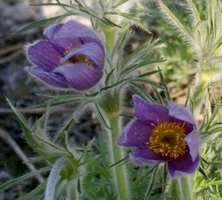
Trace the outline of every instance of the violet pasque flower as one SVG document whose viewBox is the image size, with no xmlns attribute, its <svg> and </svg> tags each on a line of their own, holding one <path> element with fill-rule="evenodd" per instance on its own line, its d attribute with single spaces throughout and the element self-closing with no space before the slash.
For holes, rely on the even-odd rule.
<svg viewBox="0 0 222 200">
<path fill-rule="evenodd" d="M 44 38 L 26 46 L 26 56 L 33 66 L 27 69 L 31 75 L 47 84 L 47 85 L 59 88 L 73 88 L 79 90 L 84 90 L 93 87 L 101 78 L 103 73 L 105 52 L 102 42 L 94 31 L 87 27 L 74 21 L 69 21 L 63 24 L 61 23 L 51 25 L 44 30 Z"/>
<path fill-rule="evenodd" d="M 126 126 L 118 141 L 119 145 L 133 147 L 133 149 L 129 156 L 131 161 L 137 164 L 157 164 L 161 162 L 167 162 L 168 166 L 168 170 L 171 176 L 193 173 L 199 166 L 199 139 L 195 122 L 191 114 L 184 108 L 170 102 L 166 107 L 162 105 L 151 103 L 144 100 L 138 96 L 133 96 L 133 99 L 135 111 L 135 116 L 131 122 Z"/>
</svg>

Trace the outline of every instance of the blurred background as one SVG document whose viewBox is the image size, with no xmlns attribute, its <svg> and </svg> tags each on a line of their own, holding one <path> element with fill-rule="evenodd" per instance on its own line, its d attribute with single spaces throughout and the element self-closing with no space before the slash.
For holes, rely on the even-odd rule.
<svg viewBox="0 0 222 200">
<path fill-rule="evenodd" d="M 22 160 L 20 155 L 31 157 L 35 154 L 25 142 L 23 138 L 18 124 L 14 116 L 6 102 L 5 97 L 9 98 L 19 111 L 33 121 L 45 112 L 45 108 L 36 108 L 32 106 L 43 101 L 45 94 L 52 95 L 57 93 L 50 90 L 43 85 L 35 81 L 24 71 L 24 67 L 29 65 L 24 54 L 24 45 L 40 37 L 42 33 L 43 28 L 33 28 L 22 33 L 18 33 L 20 29 L 29 23 L 45 18 L 50 18 L 61 14 L 65 11 L 61 7 L 55 6 L 32 6 L 29 4 L 38 3 L 48 3 L 53 1 L 33 1 L 11 0 L 2 0 L 0 3 L 0 138 L 0 144 L 1 148 L 0 159 L 0 184 L 11 178 L 19 176 L 29 171 L 27 164 L 24 164 L 24 157 Z M 171 93 L 172 99 L 180 103 L 184 103 L 186 98 L 187 86 L 193 78 L 194 70 L 193 72 L 195 62 L 193 53 L 179 37 L 177 33 L 163 20 L 154 0 L 143 0 L 143 4 L 147 11 L 141 19 L 148 27 L 149 33 L 144 32 L 141 28 L 135 27 L 135 34 L 128 42 L 125 48 L 126 54 L 131 52 L 135 43 L 139 45 L 144 43 L 144 41 L 150 38 L 159 39 L 162 46 L 159 53 L 163 56 L 166 61 L 163 65 L 163 71 Z M 86 110 L 72 130 L 73 140 L 78 143 L 87 143 L 98 132 L 99 126 L 94 114 L 90 110 Z M 13 200 L 20 194 L 28 191 L 36 186 L 37 181 L 34 177 L 33 179 L 26 181 L 10 190 L 0 194 L 0 200 Z M 48 126 L 48 133 L 53 133 L 70 114 L 70 106 L 74 109 L 74 105 L 60 107 L 50 118 Z M 179 1 L 165 0 L 167 4 L 173 11 L 184 23 L 188 23 L 187 14 L 183 7 L 184 1 Z M 127 5 L 129 8 L 133 8 L 137 1 L 132 1 L 132 3 Z M 83 18 L 78 18 L 82 23 L 89 24 L 87 20 Z M 197 0 L 197 4 L 201 9 L 201 0 Z M 68 0 L 63 0 L 64 3 L 72 3 Z M 92 4 L 94 0 L 87 1 Z"/>
</svg>

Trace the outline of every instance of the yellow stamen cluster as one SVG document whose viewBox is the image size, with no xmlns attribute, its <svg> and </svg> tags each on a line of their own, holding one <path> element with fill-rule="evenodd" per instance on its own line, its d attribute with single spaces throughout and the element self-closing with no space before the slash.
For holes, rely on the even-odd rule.
<svg viewBox="0 0 222 200">
<path fill-rule="evenodd" d="M 69 62 L 74 63 L 80 62 L 83 63 L 90 65 L 92 65 L 92 63 L 88 58 L 83 55 L 79 54 L 81 55 L 77 55 L 73 57 L 69 60 Z"/>
<path fill-rule="evenodd" d="M 162 156 L 174 159 L 184 155 L 186 151 L 185 134 L 184 128 L 184 124 L 176 122 L 159 122 L 154 128 L 148 142 L 146 143 L 150 146 L 149 147 L 154 153 L 161 154 Z"/>
</svg>

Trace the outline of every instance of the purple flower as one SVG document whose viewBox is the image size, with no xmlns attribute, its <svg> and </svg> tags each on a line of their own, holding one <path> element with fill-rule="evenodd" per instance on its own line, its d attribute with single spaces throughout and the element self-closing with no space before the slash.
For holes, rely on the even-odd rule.
<svg viewBox="0 0 222 200">
<path fill-rule="evenodd" d="M 170 102 L 166 107 L 162 105 L 151 103 L 144 100 L 138 96 L 133 96 L 133 99 L 135 111 L 135 117 L 128 123 L 119 139 L 118 143 L 119 145 L 133 147 L 133 149 L 129 156 L 131 161 L 137 164 L 157 164 L 161 162 L 167 162 L 168 166 L 168 170 L 171 176 L 187 174 L 193 173 L 199 167 L 199 139 L 196 124 L 191 114 L 184 108 Z"/>
<path fill-rule="evenodd" d="M 105 51 L 102 42 L 94 31 L 89 28 L 74 21 L 69 21 L 63 24 L 61 23 L 51 25 L 44 30 L 44 38 L 26 46 L 26 55 L 28 59 L 33 66 L 27 69 L 31 75 L 47 84 L 47 85 L 59 88 L 73 88 L 77 90 L 84 90 L 92 87 L 99 82 L 103 74 Z"/>
</svg>

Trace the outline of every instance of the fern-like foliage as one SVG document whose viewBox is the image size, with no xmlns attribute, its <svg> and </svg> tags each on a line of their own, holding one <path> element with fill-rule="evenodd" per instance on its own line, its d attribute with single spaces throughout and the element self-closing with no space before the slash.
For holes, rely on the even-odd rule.
<svg viewBox="0 0 222 200">
<path fill-rule="evenodd" d="M 188 10 L 190 21 L 191 22 L 190 26 L 182 23 L 180 19 L 164 4 L 162 0 L 158 0 L 158 4 L 161 11 L 167 22 L 175 28 L 177 32 L 181 35 L 183 40 L 194 50 L 198 64 L 202 71 L 207 71 L 208 75 L 212 75 L 210 80 L 216 79 L 214 75 L 221 71 L 220 69 L 222 50 L 222 5 L 221 1 L 217 0 L 206 1 L 205 10 L 205 16 L 201 17 L 201 14 L 193 0 L 186 0 L 185 10 Z"/>
</svg>

